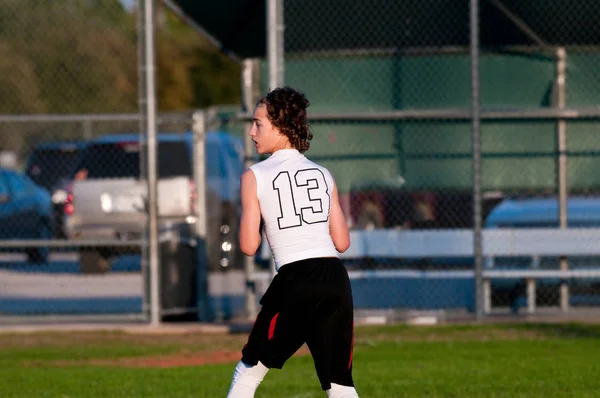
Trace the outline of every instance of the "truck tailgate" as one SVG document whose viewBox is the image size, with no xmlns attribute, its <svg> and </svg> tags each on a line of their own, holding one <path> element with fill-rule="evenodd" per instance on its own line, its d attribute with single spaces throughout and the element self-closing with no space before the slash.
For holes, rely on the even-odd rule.
<svg viewBox="0 0 600 398">
<path fill-rule="evenodd" d="M 75 213 L 84 224 L 88 220 L 95 224 L 102 223 L 103 219 L 106 223 L 125 222 L 145 214 L 145 203 L 147 196 L 147 184 L 145 180 L 119 178 L 121 179 L 101 179 L 74 181 L 72 190 Z M 158 180 L 158 206 L 159 216 L 187 216 L 191 213 L 190 200 L 192 193 L 192 187 L 187 176 Z"/>
</svg>

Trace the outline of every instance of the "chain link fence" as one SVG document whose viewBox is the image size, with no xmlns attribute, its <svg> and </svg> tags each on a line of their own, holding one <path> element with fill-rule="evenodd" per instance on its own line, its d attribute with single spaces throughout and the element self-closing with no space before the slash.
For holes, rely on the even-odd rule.
<svg viewBox="0 0 600 398">
<path fill-rule="evenodd" d="M 142 71 L 142 42 L 139 33 L 143 27 L 135 2 L 60 0 L 49 2 L 9 0 L 2 5 L 0 36 L 0 253 L 0 322 L 59 316 L 106 320 L 112 317 L 145 320 L 150 311 L 147 217 L 147 149 L 143 114 L 137 110 L 146 100 L 143 84 L 139 84 Z M 236 192 L 225 180 L 238 182 L 242 161 L 241 142 L 232 118 L 239 109 L 238 105 L 205 109 L 208 130 L 215 131 L 206 141 L 211 165 L 206 172 L 206 201 L 211 210 L 207 223 L 208 266 L 199 256 L 195 226 L 199 211 L 195 170 L 197 147 L 205 143 L 194 138 L 192 112 L 161 112 L 158 116 L 158 166 L 157 173 L 159 222 L 161 315 L 163 319 L 195 319 L 199 308 L 198 290 L 207 288 L 195 266 L 200 263 L 212 272 L 240 266 L 239 251 L 235 235 L 238 210 Z M 163 31 L 165 14 L 163 9 L 157 15 L 157 22 Z"/>
<path fill-rule="evenodd" d="M 98 315 L 143 316 L 143 287 L 140 261 L 141 243 L 126 252 L 124 246 L 118 246 L 109 261 L 100 262 L 91 255 L 97 242 L 78 242 L 74 240 L 67 220 L 78 216 L 83 204 L 74 198 L 74 183 L 85 179 L 100 168 L 125 168 L 124 162 L 108 163 L 107 159 L 98 159 L 92 170 L 85 170 L 80 167 L 89 142 L 109 132 L 139 132 L 138 107 L 137 21 L 133 10 L 126 10 L 118 1 L 90 2 L 63 0 L 49 2 L 8 0 L 2 4 L 0 39 L 0 189 L 1 244 L 0 261 L 0 312 L 4 319 L 11 316 Z M 110 267 L 117 273 L 105 274 Z"/>
<path fill-rule="evenodd" d="M 598 307 L 597 256 L 589 247 L 600 225 L 598 110 L 600 87 L 599 6 L 590 0 L 570 4 L 551 1 L 551 6 L 507 0 L 480 0 L 479 90 L 481 101 L 481 174 L 473 166 L 472 72 L 468 2 L 429 0 L 423 2 L 282 0 L 285 83 L 303 89 L 312 104 L 309 110 L 315 138 L 307 155 L 331 170 L 339 187 L 342 205 L 353 234 L 353 251 L 343 258 L 352 275 L 356 309 L 474 311 L 477 303 L 472 237 L 475 211 L 473 180 L 481 181 L 481 210 L 484 244 L 514 237 L 531 228 L 578 229 L 561 243 L 568 255 L 557 255 L 547 229 L 521 243 L 539 250 L 535 253 L 508 245 L 485 257 L 485 271 L 587 271 L 589 278 L 554 276 L 484 277 L 488 311 L 540 306 L 568 308 Z M 114 0 L 82 1 L 5 0 L 0 20 L 0 191 L 0 314 L 7 316 L 72 314 L 127 314 L 143 318 L 147 311 L 145 205 L 145 139 L 138 107 L 144 100 L 140 82 L 138 11 Z M 236 315 L 246 286 L 246 310 L 252 317 L 253 303 L 270 278 L 269 262 L 245 263 L 236 249 L 237 205 L 233 185 L 230 198 L 207 192 L 208 224 L 207 246 L 210 294 L 222 301 L 213 304 L 220 317 Z M 158 193 L 178 193 L 173 205 L 159 210 L 163 243 L 193 236 L 197 202 L 194 157 L 198 147 L 194 137 L 191 113 L 159 114 L 159 143 Z M 209 108 L 209 129 L 227 132 L 240 162 L 245 117 L 237 118 L 235 108 Z M 271 72 L 267 60 L 261 60 L 255 75 L 246 73 L 244 111 L 252 110 L 257 94 L 268 91 Z M 162 297 L 176 315 L 194 304 L 171 301 L 175 285 Z M 163 273 L 173 272 L 174 259 L 192 255 L 183 250 L 161 260 Z M 128 181 L 115 196 L 109 186 L 99 187 L 109 180 Z M 166 179 L 178 181 L 182 185 L 163 188 Z M 207 156 L 222 153 L 207 146 Z M 206 186 L 211 186 L 209 165 Z M 257 160 L 247 152 L 246 161 Z"/>
<path fill-rule="evenodd" d="M 282 24 L 285 63 L 275 69 L 265 61 L 260 64 L 260 92 L 268 92 L 271 74 L 284 72 L 285 84 L 300 88 L 311 101 L 310 118 L 315 136 L 308 155 L 331 170 L 339 186 L 342 203 L 357 242 L 372 231 L 384 231 L 394 238 L 373 255 L 355 254 L 344 259 L 353 279 L 356 308 L 411 310 L 476 310 L 476 285 L 472 241 L 463 239 L 462 231 L 474 231 L 474 177 L 481 182 L 481 212 L 484 242 L 490 231 L 502 230 L 510 233 L 540 228 L 585 228 L 568 250 L 569 242 L 563 242 L 569 257 L 553 255 L 547 229 L 530 239 L 549 242 L 535 255 L 518 255 L 519 250 L 484 257 L 484 284 L 491 287 L 486 300 L 486 311 L 538 311 L 541 307 L 569 309 L 597 308 L 599 295 L 597 273 L 598 257 L 583 254 L 598 230 L 600 210 L 597 170 L 600 165 L 599 115 L 600 70 L 596 67 L 600 53 L 597 24 L 593 22 L 600 14 L 600 6 L 590 0 L 571 4 L 553 2 L 551 7 L 509 0 L 479 1 L 478 89 L 480 94 L 481 175 L 474 175 L 471 100 L 470 6 L 468 2 L 433 1 L 419 2 L 348 2 L 283 0 L 283 22 L 271 18 L 271 23 Z M 587 277 L 488 277 L 486 271 L 563 271 L 588 270 Z M 422 257 L 406 248 L 396 248 L 409 233 L 443 246 L 430 245 Z M 274 35 L 279 29 L 268 26 Z M 455 247 L 466 244 L 464 251 Z"/>
<path fill-rule="evenodd" d="M 139 114 L 88 114 L 84 115 L 22 115 L 0 116 L 5 122 L 0 125 L 19 124 L 27 131 L 37 131 L 36 139 L 27 143 L 25 155 L 3 168 L 0 177 L 0 194 L 6 194 L 6 203 L 2 203 L 0 271 L 3 275 L 0 285 L 0 311 L 3 320 L 22 322 L 24 314 L 31 319 L 46 316 L 110 319 L 143 319 L 149 310 L 147 284 L 144 275 L 148 266 L 144 251 L 147 245 L 146 224 L 145 136 L 139 134 Z M 238 106 L 205 109 L 209 134 L 206 143 L 194 140 L 192 113 L 161 113 L 158 117 L 158 169 L 161 312 L 163 320 L 196 320 L 201 294 L 211 294 L 219 299 L 234 284 L 241 265 L 237 233 L 239 218 L 239 181 L 243 159 L 242 143 L 233 118 Z M 208 265 L 198 257 L 195 227 L 198 211 L 194 165 L 199 145 L 206 145 L 206 204 L 208 208 L 206 243 Z M 231 310 L 217 299 L 214 312 L 202 312 L 207 317 L 231 317 Z M 210 292 L 198 292 L 207 281 L 201 282 L 204 276 L 211 280 Z M 211 274 L 199 275 L 198 263 Z M 223 272 L 230 270 L 234 273 L 227 278 Z M 69 136 L 59 133 L 66 130 L 73 133 Z"/>
<path fill-rule="evenodd" d="M 520 116 L 517 120 L 487 121 L 482 124 L 483 178 L 485 188 L 501 193 L 503 198 L 485 226 L 511 228 L 585 228 L 591 232 L 582 234 L 578 242 L 582 249 L 598 225 L 600 181 L 593 170 L 600 166 L 600 143 L 595 132 L 600 126 L 598 118 L 578 117 L 571 119 L 534 119 Z M 482 3 L 481 24 L 484 50 L 489 54 L 488 64 L 481 64 L 482 100 L 487 107 L 519 108 L 584 109 L 598 106 L 600 99 L 597 90 L 600 84 L 600 72 L 595 68 L 600 54 L 596 25 L 589 18 L 600 17 L 600 7 L 592 1 L 579 1 L 572 4 L 555 3 L 549 8 L 543 8 L 541 4 L 494 0 Z M 597 278 L 542 278 L 536 281 L 534 293 L 528 280 L 492 280 L 492 307 L 507 306 L 515 311 L 520 307 L 543 310 L 561 308 L 566 311 L 598 306 L 599 284 Z M 494 263 L 495 268 L 557 270 L 581 270 L 593 272 L 597 268 L 599 258 L 578 253 L 562 257 L 541 254 L 538 259 L 501 257 Z M 511 213 L 511 209 L 520 209 L 520 214 Z"/>
<path fill-rule="evenodd" d="M 468 118 L 457 119 L 452 112 L 470 107 L 470 90 L 468 4 L 447 2 L 346 2 L 320 1 L 306 2 L 287 0 L 283 2 L 285 62 L 285 83 L 303 89 L 311 102 L 310 115 L 322 115 L 320 119 L 310 118 L 315 136 L 308 155 L 329 169 L 337 180 L 343 208 L 354 233 L 381 230 L 404 232 L 473 227 L 471 145 L 470 124 Z M 344 259 L 353 279 L 356 308 L 374 310 L 446 310 L 474 308 L 474 285 L 469 277 L 457 278 L 447 273 L 473 270 L 473 259 L 468 257 L 403 257 L 373 254 Z M 416 279 L 412 271 L 426 272 Z M 359 239 L 355 237 L 353 245 L 359 245 Z M 374 272 L 365 277 L 364 271 Z"/>
</svg>

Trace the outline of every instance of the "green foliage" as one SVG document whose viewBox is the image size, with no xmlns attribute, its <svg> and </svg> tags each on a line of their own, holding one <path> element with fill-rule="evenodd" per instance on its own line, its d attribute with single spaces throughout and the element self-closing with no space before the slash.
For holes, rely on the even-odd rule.
<svg viewBox="0 0 600 398">
<path fill-rule="evenodd" d="M 128 15 L 117 0 L 87 1 L 60 0 L 48 2 L 25 0 L 10 0 L 3 19 L 0 40 L 9 58 L 3 60 L 14 67 L 9 73 L 2 73 L 2 85 L 7 95 L 0 100 L 0 113 L 40 113 L 128 112 L 137 110 L 136 68 L 134 31 L 135 23 L 133 16 Z M 29 74 L 28 78 L 24 78 L 23 74 Z"/>
<path fill-rule="evenodd" d="M 136 112 L 138 108 L 137 17 L 135 13 L 129 13 L 118 0 L 4 0 L 0 17 L 0 114 Z M 231 103 L 239 100 L 239 65 L 208 45 L 207 41 L 175 17 L 159 9 L 159 17 L 163 16 L 164 22 L 158 24 L 157 41 L 157 60 L 158 102 L 159 110 L 184 110 L 221 103 Z"/>
<path fill-rule="evenodd" d="M 136 11 L 127 11 L 119 0 L 3 0 L 0 15 L 0 114 L 24 115 L 35 114 L 133 113 L 139 110 L 138 21 Z M 238 103 L 240 96 L 240 64 L 228 58 L 182 21 L 162 7 L 157 8 L 157 105 L 159 111 L 175 111 L 195 109 L 212 105 Z M 26 157 L 32 145 L 40 140 L 78 139 L 83 136 L 81 123 L 64 123 L 58 124 L 21 122 L 0 124 L 0 150 L 15 151 L 22 160 Z M 120 124 L 110 125 L 111 131 L 120 131 Z M 94 132 L 108 129 L 94 125 Z"/>
<path fill-rule="evenodd" d="M 159 32 L 157 40 L 157 72 L 159 104 L 161 109 L 166 111 L 195 108 L 200 108 L 212 105 L 238 103 L 240 99 L 240 75 L 241 71 L 239 63 L 227 57 L 175 16 L 165 12 L 163 21 L 159 21 Z"/>
</svg>

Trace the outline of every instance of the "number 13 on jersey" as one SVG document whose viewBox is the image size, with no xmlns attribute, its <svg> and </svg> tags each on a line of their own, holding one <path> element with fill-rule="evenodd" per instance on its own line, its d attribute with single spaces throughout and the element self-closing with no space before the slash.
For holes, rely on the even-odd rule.
<svg viewBox="0 0 600 398">
<path fill-rule="evenodd" d="M 283 171 L 278 174 L 273 181 L 272 186 L 278 195 L 280 210 L 280 216 L 278 220 L 279 229 L 292 228 L 302 226 L 304 223 L 311 224 L 327 222 L 329 218 L 330 206 L 330 194 L 323 171 L 314 168 L 310 169 L 297 170 L 292 177 L 288 171 Z"/>
</svg>

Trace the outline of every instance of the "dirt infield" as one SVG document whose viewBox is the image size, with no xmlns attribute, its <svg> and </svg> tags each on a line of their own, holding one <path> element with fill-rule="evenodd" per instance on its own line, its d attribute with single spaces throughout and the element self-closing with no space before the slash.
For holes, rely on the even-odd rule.
<svg viewBox="0 0 600 398">
<path fill-rule="evenodd" d="M 197 366 L 230 362 L 233 363 L 239 360 L 240 356 L 240 351 L 230 351 L 221 350 L 217 351 L 180 354 L 170 354 L 158 356 L 127 358 L 101 359 L 77 360 L 67 360 L 51 361 L 50 363 L 55 366 L 63 366 L 67 367 L 84 365 L 116 367 L 151 368 L 168 368 Z M 32 366 L 41 365 L 48 365 L 49 361 L 36 361 L 28 364 Z"/>
<path fill-rule="evenodd" d="M 145 357 L 104 359 L 74 360 L 42 361 L 34 361 L 28 362 L 28 366 L 46 366 L 50 364 L 54 366 L 74 367 L 83 365 L 88 366 L 120 367 L 137 368 L 164 368 L 191 367 L 214 364 L 227 363 L 235 363 L 240 360 L 241 355 L 240 350 L 216 350 L 214 351 L 205 351 L 193 353 L 184 353 Z M 293 356 L 309 355 L 308 349 L 304 346 Z"/>
<path fill-rule="evenodd" d="M 131 330 L 105 330 L 79 329 L 71 330 L 64 328 L 51 331 L 37 331 L 0 333 L 0 351 L 9 350 L 32 352 L 39 347 L 47 354 L 41 356 L 29 355 L 20 362 L 27 366 L 62 366 L 67 367 L 90 366 L 145 368 L 195 367 L 212 364 L 235 363 L 241 358 L 241 349 L 247 341 L 248 333 L 224 333 L 218 330 L 182 327 L 142 328 Z M 373 344 L 380 340 L 401 342 L 414 341 L 481 341 L 562 338 L 595 338 L 600 335 L 600 329 L 575 323 L 569 324 L 546 323 L 526 324 L 507 323 L 494 326 L 487 325 L 473 326 L 462 325 L 446 326 L 362 326 L 356 328 L 356 346 Z M 309 355 L 308 348 L 304 345 L 295 355 Z M 75 356 L 65 356 L 64 351 L 75 347 Z"/>
<path fill-rule="evenodd" d="M 25 333 L 0 333 L 0 351 L 4 348 L 16 348 L 29 349 L 37 347 L 44 347 L 61 352 L 62 348 L 76 346 L 92 348 L 102 351 L 105 346 L 109 351 L 116 348 L 123 349 L 135 348 L 142 350 L 166 349 L 166 352 L 128 356 L 117 356 L 113 358 L 88 358 L 23 361 L 28 366 L 62 366 L 66 367 L 91 366 L 140 368 L 161 368 L 190 367 L 223 363 L 236 363 L 241 357 L 241 349 L 247 341 L 248 333 L 200 332 L 194 328 L 174 328 L 123 330 L 59 330 L 38 332 L 32 331 Z M 305 345 L 294 355 L 308 355 L 309 351 Z"/>
</svg>

